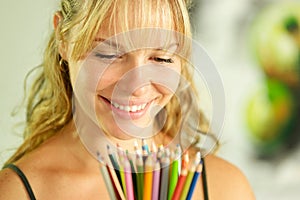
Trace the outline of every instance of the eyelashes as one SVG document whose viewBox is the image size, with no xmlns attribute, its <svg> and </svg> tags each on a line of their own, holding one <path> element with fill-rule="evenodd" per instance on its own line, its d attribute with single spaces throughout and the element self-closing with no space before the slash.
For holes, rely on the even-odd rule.
<svg viewBox="0 0 300 200">
<path fill-rule="evenodd" d="M 154 57 L 153 60 L 160 63 L 174 63 L 174 60 L 170 58 L 164 58 L 158 57 Z"/>
<path fill-rule="evenodd" d="M 121 57 L 121 55 L 115 54 L 107 54 L 95 53 L 95 55 L 97 58 L 111 60 L 116 59 Z"/>
<path fill-rule="evenodd" d="M 122 59 L 123 56 L 119 54 L 109 54 L 95 53 L 95 56 L 98 58 L 102 60 L 111 61 L 119 59 Z M 154 56 L 149 59 L 159 63 L 165 63 L 169 64 L 174 63 L 174 60 L 172 58 L 168 58 L 158 57 Z"/>
</svg>

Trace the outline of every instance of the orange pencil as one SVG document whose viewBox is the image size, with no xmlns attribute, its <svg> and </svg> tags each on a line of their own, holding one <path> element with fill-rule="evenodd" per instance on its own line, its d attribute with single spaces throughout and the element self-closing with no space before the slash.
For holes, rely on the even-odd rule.
<svg viewBox="0 0 300 200">
<path fill-rule="evenodd" d="M 153 168 L 153 160 L 152 155 L 149 155 L 146 160 L 145 165 L 144 182 L 144 189 L 143 200 L 151 200 L 152 196 L 152 186 L 153 172 L 152 174 Z"/>
</svg>

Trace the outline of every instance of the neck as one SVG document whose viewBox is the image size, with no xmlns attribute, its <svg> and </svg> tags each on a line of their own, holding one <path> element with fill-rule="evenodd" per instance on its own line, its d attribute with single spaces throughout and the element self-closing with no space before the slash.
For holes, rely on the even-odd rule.
<svg viewBox="0 0 300 200">
<path fill-rule="evenodd" d="M 73 121 L 72 121 L 64 127 L 61 131 L 61 137 L 63 137 L 64 144 L 66 149 L 71 155 L 70 160 L 71 158 L 78 167 L 90 168 L 91 167 L 96 168 L 94 167 L 98 165 L 98 162 L 96 158 L 92 156 L 92 154 L 88 152 L 87 148 L 84 145 L 81 141 L 76 128 Z"/>
</svg>

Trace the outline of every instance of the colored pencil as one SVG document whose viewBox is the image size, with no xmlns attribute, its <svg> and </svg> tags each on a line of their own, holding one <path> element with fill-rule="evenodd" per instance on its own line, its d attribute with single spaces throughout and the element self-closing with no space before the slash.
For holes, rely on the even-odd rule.
<svg viewBox="0 0 300 200">
<path fill-rule="evenodd" d="M 112 168 L 110 167 L 108 168 L 111 175 L 113 184 L 114 184 L 117 189 L 118 193 L 120 196 L 120 197 L 122 200 L 126 200 L 123 190 L 116 174 L 115 170 Z"/>
<path fill-rule="evenodd" d="M 113 186 L 114 192 L 116 196 L 117 200 L 122 200 L 119 193 L 117 188 L 115 184 L 114 185 L 114 180 L 112 175 L 110 171 L 110 168 L 107 164 L 106 167 L 111 181 Z M 120 188 L 121 190 L 123 189 L 121 188 Z M 116 174 L 115 175 L 116 177 Z"/>
<path fill-rule="evenodd" d="M 138 155 L 142 155 L 142 153 L 138 145 L 138 143 L 136 139 L 134 142 L 134 150 L 137 156 Z"/>
<path fill-rule="evenodd" d="M 168 196 L 169 180 L 169 169 L 170 161 L 169 157 L 165 156 L 166 157 L 162 157 L 161 162 L 161 181 L 160 194 L 160 198 L 158 199 L 165 200 L 166 200 Z"/>
<path fill-rule="evenodd" d="M 143 200 L 151 200 L 152 196 L 152 189 L 153 173 L 152 174 L 153 168 L 153 160 L 151 155 L 149 155 L 146 160 L 145 165 L 144 181 L 144 185 Z"/>
<path fill-rule="evenodd" d="M 109 194 L 110 199 L 115 200 L 180 200 L 191 199 L 197 183 L 202 171 L 201 153 L 197 152 L 195 159 L 190 164 L 188 151 L 182 154 L 180 145 L 177 145 L 175 149 L 170 150 L 168 146 L 164 147 L 161 144 L 157 150 L 156 143 L 152 142 L 150 151 L 145 139 L 142 139 L 142 144 L 139 148 L 137 141 L 134 141 L 134 154 L 137 157 L 132 157 L 128 150 L 124 151 L 117 143 L 117 150 L 115 153 L 107 144 L 107 151 L 110 162 L 113 167 L 109 167 L 107 164 L 103 164 L 103 160 L 100 153 L 96 153 L 100 162 L 99 168 Z"/>
<path fill-rule="evenodd" d="M 121 179 L 120 170 L 119 172 L 120 168 L 119 165 L 115 156 L 115 155 L 109 145 L 107 145 L 107 149 L 109 158 L 114 169 L 117 176 L 119 182 L 121 183 Z"/>
<path fill-rule="evenodd" d="M 168 200 L 171 200 L 172 197 L 178 180 L 178 164 L 179 160 L 178 159 L 174 159 L 171 165 L 170 181 L 169 185 Z"/>
<path fill-rule="evenodd" d="M 157 154 L 157 148 L 155 142 L 152 142 L 152 143 L 151 147 L 152 145 L 151 152 L 152 154 L 154 159 L 156 160 Z"/>
<path fill-rule="evenodd" d="M 126 154 L 130 164 L 132 179 L 134 187 L 135 186 L 137 186 L 137 175 L 134 163 L 133 162 L 132 155 L 130 154 L 129 153 L 127 149 Z M 134 194 L 136 200 L 138 197 L 137 187 L 132 188 L 134 189 Z"/>
<path fill-rule="evenodd" d="M 188 167 L 189 161 L 189 157 L 187 152 L 185 152 L 181 162 L 182 164 L 182 169 L 176 185 L 174 192 L 172 196 L 172 200 L 179 200 L 180 196 L 184 186 L 186 179 L 188 171 L 187 169 Z M 180 159 L 180 158 L 181 157 L 177 158 Z"/>
<path fill-rule="evenodd" d="M 180 196 L 180 200 L 185 200 L 189 191 L 190 186 L 195 172 L 196 166 L 192 166 L 189 170 L 188 173 L 185 183 Z"/>
<path fill-rule="evenodd" d="M 103 163 L 103 159 L 101 157 L 99 153 L 97 153 L 98 159 L 100 163 L 99 166 L 100 164 L 100 170 L 105 183 L 107 189 L 110 197 L 110 199 L 115 200 L 117 200 L 114 189 L 112 182 L 110 178 L 110 176 L 107 170 L 106 165 L 101 164 Z"/>
<path fill-rule="evenodd" d="M 122 155 L 119 157 L 120 165 L 120 170 L 121 182 L 122 188 L 126 198 L 127 198 L 127 192 L 125 179 L 124 166 L 124 157 Z"/>
<path fill-rule="evenodd" d="M 201 174 L 203 166 L 202 167 L 202 163 L 199 163 L 193 177 L 190 187 L 188 194 L 186 199 L 189 200 L 193 199 L 192 198 L 193 193 L 195 189 L 197 182 Z"/>
<path fill-rule="evenodd" d="M 182 152 L 181 148 L 179 144 L 177 144 L 175 150 L 176 159 L 180 159 Z M 178 174 L 182 173 L 181 172 L 182 165 L 181 167 L 181 162 L 179 162 L 178 165 Z"/>
<path fill-rule="evenodd" d="M 159 161 L 156 161 L 154 168 L 153 174 L 152 191 L 152 200 L 157 200 L 159 199 L 159 195 L 160 181 L 160 165 Z"/>
<path fill-rule="evenodd" d="M 187 174 L 188 173 L 186 168 L 183 168 L 181 173 L 178 179 L 175 190 L 174 191 L 172 198 L 172 200 L 179 200 L 180 198 L 181 193 L 184 186 L 186 180 Z"/>
<path fill-rule="evenodd" d="M 150 153 L 148 144 L 147 143 L 145 139 L 142 139 L 142 150 L 145 150 L 147 153 L 148 155 Z"/>
<path fill-rule="evenodd" d="M 157 160 L 161 162 L 161 159 L 164 153 L 164 150 L 163 145 L 160 145 L 157 152 L 157 157 L 156 155 Z"/>
<path fill-rule="evenodd" d="M 137 171 L 137 186 L 138 196 L 138 200 L 143 200 L 143 196 L 144 182 L 144 169 L 143 160 L 141 155 L 137 155 L 136 163 Z"/>
<path fill-rule="evenodd" d="M 126 194 L 127 200 L 134 200 L 134 191 L 133 187 L 134 189 L 133 182 L 131 172 L 131 168 L 130 163 L 128 159 L 124 159 L 124 170 L 125 176 L 126 190 Z"/>
<path fill-rule="evenodd" d="M 196 156 L 194 161 L 190 167 L 190 169 L 189 169 L 185 184 L 180 197 L 180 200 L 184 200 L 186 199 L 191 186 L 192 180 L 193 178 L 197 167 L 201 161 L 201 153 L 199 152 L 197 152 Z"/>
</svg>

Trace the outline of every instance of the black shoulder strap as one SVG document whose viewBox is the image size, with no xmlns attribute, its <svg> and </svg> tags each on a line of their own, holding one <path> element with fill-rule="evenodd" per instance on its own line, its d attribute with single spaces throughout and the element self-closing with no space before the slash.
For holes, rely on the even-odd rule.
<svg viewBox="0 0 300 200">
<path fill-rule="evenodd" d="M 202 159 L 203 165 L 202 175 L 203 185 L 204 199 L 207 200 L 209 200 L 208 193 L 208 188 L 207 181 L 206 172 L 205 161 L 204 161 L 205 159 L 204 158 Z"/>
<path fill-rule="evenodd" d="M 33 192 L 31 187 L 25 175 L 16 165 L 12 164 L 9 164 L 5 166 L 4 165 L 3 169 L 5 168 L 9 168 L 11 169 L 19 176 L 23 183 L 30 198 L 30 200 L 36 200 L 36 199 Z"/>
</svg>

